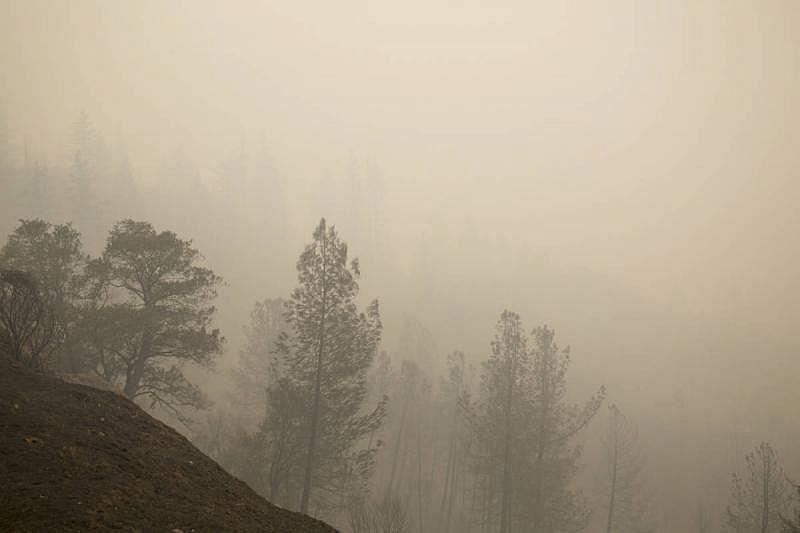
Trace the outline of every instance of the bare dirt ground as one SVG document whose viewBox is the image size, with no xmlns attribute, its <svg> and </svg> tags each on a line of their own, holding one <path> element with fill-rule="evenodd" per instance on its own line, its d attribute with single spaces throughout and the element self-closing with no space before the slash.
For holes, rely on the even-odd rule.
<svg viewBox="0 0 800 533">
<path fill-rule="evenodd" d="M 288 533 L 295 532 L 334 532 L 333 528 L 319 521 L 272 505 L 195 448 L 189 441 L 118 394 L 31 373 L 0 361 L 0 531 L 72 531 L 99 530 L 189 532 L 255 531 Z"/>
</svg>

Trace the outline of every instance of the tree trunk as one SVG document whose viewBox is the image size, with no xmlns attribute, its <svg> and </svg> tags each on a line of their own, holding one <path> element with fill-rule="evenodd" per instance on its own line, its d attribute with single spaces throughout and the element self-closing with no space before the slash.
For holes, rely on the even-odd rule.
<svg viewBox="0 0 800 533">
<path fill-rule="evenodd" d="M 543 363 L 541 373 L 541 393 L 542 397 L 539 424 L 539 439 L 537 452 L 535 472 L 537 477 L 535 481 L 534 508 L 533 524 L 532 531 L 538 533 L 541 531 L 544 511 L 544 456 L 548 437 L 546 434 L 549 415 L 550 403 L 551 398 L 549 369 L 550 363 L 550 356 L 549 351 L 546 351 L 543 357 Z"/>
<path fill-rule="evenodd" d="M 151 356 L 153 341 L 153 334 L 147 330 L 143 336 L 138 355 L 134 361 L 129 364 L 126 374 L 126 381 L 123 391 L 128 398 L 133 399 L 139 390 L 145 367 L 146 359 Z"/>
<path fill-rule="evenodd" d="M 762 478 L 763 486 L 763 495 L 762 518 L 761 533 L 767 533 L 769 518 L 769 477 L 770 465 L 766 460 L 762 460 L 763 470 Z"/>
<path fill-rule="evenodd" d="M 407 412 L 411 395 L 407 392 L 402 414 L 401 415 L 400 425 L 394 449 L 392 465 L 387 491 L 390 494 L 392 490 L 401 446 Z"/>
<path fill-rule="evenodd" d="M 452 454 L 452 460 L 449 466 L 450 470 L 449 475 L 450 482 L 447 494 L 447 505 L 445 517 L 445 533 L 448 533 L 450 525 L 452 513 L 454 495 L 456 488 L 457 466 L 458 441 L 454 438 Z"/>
<path fill-rule="evenodd" d="M 319 341 L 315 379 L 314 398 L 309 441 L 300 509 L 301 513 L 308 514 L 308 509 L 311 491 L 313 465 L 315 457 L 319 419 L 319 414 L 321 398 L 321 387 L 323 356 L 325 348 L 327 293 L 327 266 L 326 245 L 327 239 L 323 227 L 322 250 L 322 291 L 321 312 L 319 330 Z"/>
<path fill-rule="evenodd" d="M 616 425 L 614 427 L 614 440 L 613 447 L 614 445 L 612 460 L 612 474 L 611 483 L 609 504 L 606 533 L 612 533 L 613 518 L 615 503 L 617 476 L 618 452 L 618 447 L 616 431 Z M 617 422 L 614 419 L 614 425 Z"/>
<path fill-rule="evenodd" d="M 510 484 L 511 436 L 511 414 L 513 398 L 513 386 L 515 370 L 514 364 L 517 354 L 517 348 L 515 344 L 514 349 L 513 359 L 509 358 L 508 365 L 507 378 L 508 382 L 507 387 L 507 395 L 505 409 L 506 422 L 504 450 L 502 499 L 501 516 L 500 533 L 510 533 Z"/>
<path fill-rule="evenodd" d="M 422 456 L 421 433 L 421 417 L 418 416 L 417 431 L 418 478 L 418 503 L 419 525 L 419 533 L 423 533 L 423 489 L 422 466 Z"/>
</svg>

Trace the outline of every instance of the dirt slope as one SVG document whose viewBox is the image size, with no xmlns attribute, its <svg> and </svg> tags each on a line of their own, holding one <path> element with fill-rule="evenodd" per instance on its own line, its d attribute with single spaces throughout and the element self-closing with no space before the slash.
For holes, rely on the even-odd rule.
<svg viewBox="0 0 800 533">
<path fill-rule="evenodd" d="M 334 532 L 333 528 L 311 518 L 275 507 L 225 471 L 176 432 L 117 394 L 63 381 L 52 377 L 34 375 L 0 362 L 0 531 L 62 531 L 95 529 L 133 531 L 191 531 Z"/>
</svg>

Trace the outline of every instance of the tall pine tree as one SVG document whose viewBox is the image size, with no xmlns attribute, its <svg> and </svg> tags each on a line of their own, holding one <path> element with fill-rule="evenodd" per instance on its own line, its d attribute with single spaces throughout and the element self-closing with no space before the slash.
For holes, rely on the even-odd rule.
<svg viewBox="0 0 800 533">
<path fill-rule="evenodd" d="M 358 293 L 359 263 L 354 259 L 348 265 L 348 249 L 334 228 L 322 219 L 313 234 L 313 242 L 306 247 L 297 262 L 298 284 L 287 303 L 286 321 L 290 329 L 290 335 L 284 335 L 278 350 L 285 360 L 287 377 L 294 389 L 304 391 L 306 395 L 299 424 L 305 440 L 300 511 L 307 513 L 316 489 L 316 507 L 324 507 L 331 500 L 325 496 L 338 496 L 364 482 L 373 469 L 375 448 L 364 442 L 382 422 L 385 411 L 385 400 L 381 400 L 375 409 L 363 411 L 367 392 L 367 377 L 380 341 L 382 328 L 377 301 L 370 303 L 364 312 L 359 312 L 355 302 Z"/>
</svg>

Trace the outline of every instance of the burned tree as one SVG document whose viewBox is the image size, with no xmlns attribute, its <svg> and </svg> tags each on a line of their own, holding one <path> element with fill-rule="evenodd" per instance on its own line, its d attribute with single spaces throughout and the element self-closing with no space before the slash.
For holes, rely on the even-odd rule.
<svg viewBox="0 0 800 533">
<path fill-rule="evenodd" d="M 49 351 L 61 337 L 62 331 L 41 294 L 37 282 L 31 275 L 21 271 L 3 270 L 0 274 L 0 351 L 5 351 L 12 360 L 34 370 L 41 370 L 49 363 L 48 359 Z"/>
<path fill-rule="evenodd" d="M 21 220 L 0 252 L 0 268 L 28 273 L 36 282 L 38 297 L 47 308 L 54 329 L 59 332 L 58 342 L 49 347 L 53 353 L 53 366 L 60 370 L 75 372 L 83 370 L 80 350 L 74 349 L 72 335 L 80 318 L 80 311 L 85 285 L 84 269 L 88 258 L 83 252 L 80 233 L 69 224 L 54 225 L 40 219 Z"/>
</svg>

